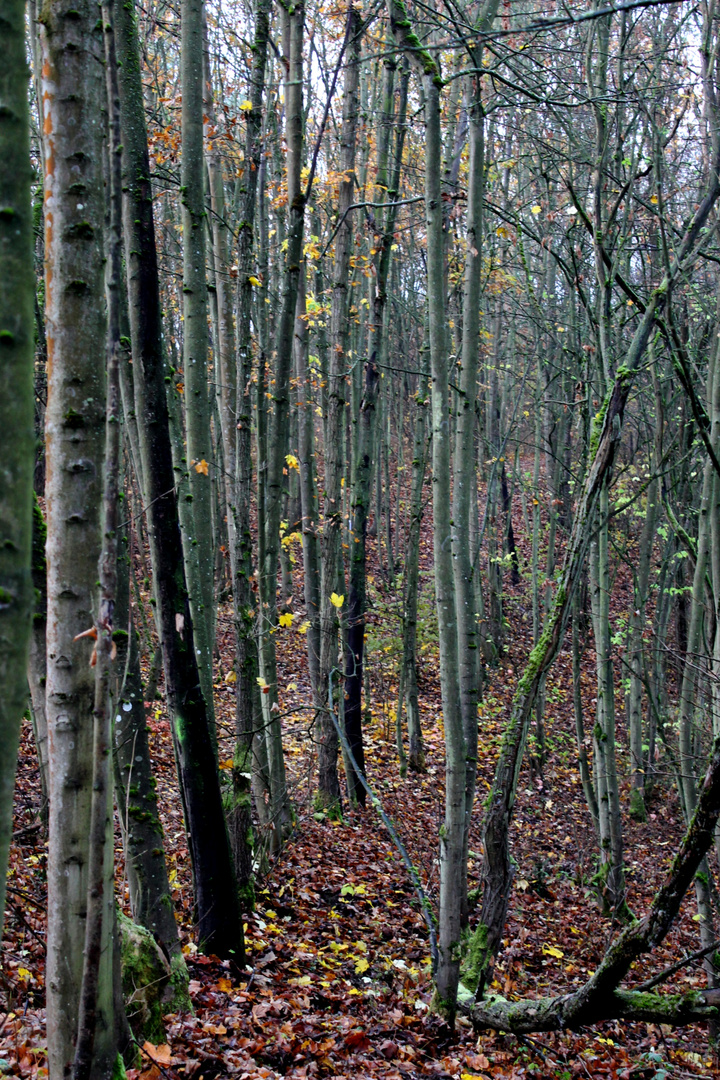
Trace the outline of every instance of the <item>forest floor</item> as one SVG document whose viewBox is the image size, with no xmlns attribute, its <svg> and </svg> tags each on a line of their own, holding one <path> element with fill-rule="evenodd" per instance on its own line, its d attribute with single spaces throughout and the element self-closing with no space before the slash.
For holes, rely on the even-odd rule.
<svg viewBox="0 0 720 1080">
<path fill-rule="evenodd" d="M 597 1077 L 643 1080 L 715 1075 L 704 1028 L 673 1029 L 645 1024 L 606 1023 L 581 1032 L 524 1038 L 476 1034 L 463 1018 L 453 1037 L 429 1012 L 431 977 L 427 931 L 407 873 L 375 809 L 347 812 L 342 821 L 317 820 L 312 803 L 313 760 L 310 699 L 299 587 L 292 627 L 278 632 L 281 699 L 288 739 L 288 766 L 297 821 L 294 834 L 258 886 L 256 910 L 246 916 L 246 947 L 252 972 L 247 981 L 234 981 L 226 965 L 198 953 L 193 941 L 191 880 L 166 711 L 161 701 L 146 704 L 176 911 L 190 973 L 194 1015 L 167 1015 L 165 1044 L 144 1047 L 142 1069 L 129 1074 L 142 1080 L 235 1077 L 380 1077 L 391 1080 L 430 1076 L 469 1080 L 496 1077 L 576 1078 Z M 541 779 L 524 766 L 511 836 L 517 869 L 506 937 L 496 970 L 496 989 L 508 997 L 549 995 L 578 987 L 597 964 L 616 929 L 600 914 L 593 885 L 597 848 L 575 765 L 571 656 L 563 652 L 548 679 L 546 721 L 547 759 Z M 426 614 L 420 641 L 420 688 L 428 772 L 400 779 L 394 733 L 395 659 L 399 642 L 397 608 L 376 567 L 372 582 L 368 644 L 372 677 L 372 717 L 365 730 L 368 779 L 408 849 L 428 895 L 438 901 L 438 833 L 443 807 L 443 742 L 428 540 L 421 611 Z M 39 823 L 40 791 L 31 731 L 26 725 L 21 748 L 0 990 L 0 1073 L 31 1078 L 47 1076 L 44 1033 L 45 881 L 46 844 Z M 482 806 L 513 689 L 531 646 L 532 622 L 527 581 L 506 593 L 509 651 L 491 674 L 481 711 L 479 780 L 470 869 L 471 886 L 478 882 Z M 645 911 L 683 832 L 670 770 L 661 762 L 646 824 L 625 819 L 628 899 L 635 914 Z M 664 946 L 637 963 L 627 984 L 638 984 L 699 947 L 693 900 L 690 896 Z M 234 700 L 230 611 L 219 613 L 219 660 L 216 683 L 221 759 L 231 759 Z M 666 985 L 681 989 L 705 985 L 701 966 L 689 965 Z M 592 716 L 594 676 L 589 649 L 582 678 L 586 714 Z M 619 574 L 612 593 L 615 614 L 627 612 L 631 593 Z M 118 889 L 126 894 L 118 849 Z"/>
</svg>

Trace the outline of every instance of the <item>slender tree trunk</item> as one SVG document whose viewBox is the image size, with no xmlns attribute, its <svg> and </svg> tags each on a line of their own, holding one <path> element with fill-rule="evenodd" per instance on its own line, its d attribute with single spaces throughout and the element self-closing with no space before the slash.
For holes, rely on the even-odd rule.
<svg viewBox="0 0 720 1080">
<path fill-rule="evenodd" d="M 470 104 L 467 111 L 469 147 L 468 202 L 466 222 L 466 246 L 459 406 L 456 421 L 452 514 L 454 533 L 453 561 L 459 670 L 460 700 L 465 749 L 465 830 L 464 834 L 462 904 L 466 908 L 467 880 L 467 851 L 476 784 L 479 681 L 480 676 L 474 559 L 470 538 L 471 491 L 477 484 L 474 447 L 475 409 L 479 365 L 484 185 L 485 171 L 484 128 L 480 76 L 476 74 L 466 78 L 466 96 Z M 494 19 L 498 4 L 496 0 L 491 0 L 483 8 L 482 28 L 489 27 Z M 482 71 L 482 48 L 473 59 L 476 70 Z"/>
<path fill-rule="evenodd" d="M 304 195 L 301 188 L 301 173 L 303 138 L 303 68 L 304 6 L 302 0 L 282 8 L 285 90 L 287 159 L 288 225 L 281 308 L 276 328 L 273 403 L 267 431 L 267 475 L 264 512 L 264 543 L 263 560 L 260 570 L 261 638 L 261 671 L 269 692 L 263 696 L 269 764 L 272 823 L 272 847 L 279 846 L 289 826 L 290 810 L 286 782 L 281 723 L 279 719 L 275 635 L 277 623 L 277 582 L 281 516 L 288 445 L 290 390 L 295 313 L 302 254 L 304 215 Z"/>
<path fill-rule="evenodd" d="M 341 550 L 342 520 L 343 435 L 348 357 L 348 283 L 353 227 L 352 216 L 348 211 L 353 199 L 358 109 L 360 13 L 350 3 L 348 11 L 350 46 L 345 71 L 342 126 L 340 140 L 340 167 L 342 175 L 338 204 L 339 226 L 335 244 L 330 336 L 330 356 L 327 410 L 325 415 L 323 530 L 321 548 L 320 624 L 320 655 L 317 708 L 318 782 L 318 798 L 321 805 L 331 807 L 340 803 L 340 789 L 337 771 L 338 740 L 330 713 L 334 707 L 330 695 L 330 674 L 338 662 L 337 611 L 330 599 L 337 590 L 337 566 Z M 349 469 L 345 476 L 349 483 Z"/>
<path fill-rule="evenodd" d="M 162 827 L 159 819 L 158 802 L 150 757 L 137 636 L 130 603 L 129 577 L 131 570 L 128 537 L 122 526 L 119 531 L 119 543 L 114 637 L 117 648 L 113 696 L 116 706 L 114 721 L 114 754 L 116 799 L 123 837 L 131 910 L 134 920 L 151 931 L 170 959 L 181 952 L 168 880 Z"/>
<path fill-rule="evenodd" d="M 315 472 L 313 396 L 309 367 L 309 345 L 306 315 L 306 283 L 304 268 L 300 275 L 295 328 L 295 366 L 298 400 L 298 459 L 301 512 L 300 530 L 302 539 L 304 594 L 308 622 L 307 635 L 308 663 L 313 699 L 316 709 L 324 707 L 319 692 L 320 635 L 319 617 L 321 592 L 317 528 L 318 516 L 317 490 Z"/>
<path fill-rule="evenodd" d="M 118 0 L 114 8 L 118 50 L 123 158 L 123 212 L 136 409 L 139 419 L 140 448 L 147 490 L 147 516 L 167 698 L 173 725 L 174 744 L 183 799 L 198 914 L 198 936 L 204 948 L 242 964 L 244 960 L 243 932 L 208 714 L 199 681 L 191 616 L 187 597 L 169 431 L 162 344 L 157 259 L 137 32 L 133 9 Z"/>
<path fill-rule="evenodd" d="M 107 404 L 102 515 L 103 535 L 98 569 L 99 589 L 94 629 L 95 645 L 95 671 L 91 810 L 90 814 L 85 939 L 73 1080 L 89 1080 L 90 1076 L 107 1075 L 108 1051 L 114 1048 L 108 1036 L 117 1032 L 113 975 L 115 919 L 112 773 L 111 769 L 112 729 L 117 703 L 111 692 L 113 662 L 116 656 L 114 613 L 117 585 L 117 543 L 121 440 L 121 415 L 119 379 L 120 341 L 120 311 L 119 292 L 123 285 L 121 239 L 122 204 L 118 82 L 111 0 L 104 0 L 101 7 L 104 43 L 108 129 L 108 211 L 106 291 L 107 323 Z"/>
<path fill-rule="evenodd" d="M 625 916 L 626 911 L 623 859 L 623 834 L 616 760 L 616 733 L 614 679 L 610 644 L 609 597 L 609 508 L 608 485 L 606 480 L 599 495 L 599 518 L 596 537 L 591 541 L 590 571 L 597 677 L 597 711 L 594 731 L 595 773 L 600 820 L 600 891 L 603 905 L 617 915 Z"/>
<path fill-rule="evenodd" d="M 255 219 L 262 146 L 262 110 L 269 32 L 270 0 L 258 0 L 255 7 L 255 30 L 249 92 L 252 109 L 246 111 L 245 163 L 241 180 L 238 249 L 237 337 L 238 341 L 236 406 L 237 410 L 235 458 L 236 462 L 236 499 L 229 512 L 236 516 L 229 543 L 236 545 L 231 560 L 233 571 L 233 610 L 236 644 L 236 709 L 235 718 L 237 741 L 233 774 L 233 806 L 230 823 L 238 884 L 245 909 L 251 909 L 253 901 L 252 872 L 252 812 L 250 793 L 254 788 L 256 809 L 260 825 L 266 824 L 267 760 L 259 688 L 254 585 L 254 542 L 250 521 L 251 499 L 254 471 L 252 457 L 252 384 L 253 362 L 251 328 L 253 289 Z M 259 288 L 259 307 L 265 309 L 266 281 Z M 258 520 L 261 521 L 261 502 L 258 498 Z M 258 393 L 264 388 L 259 377 Z M 264 190 L 261 186 L 260 198 L 264 200 Z"/>
<path fill-rule="evenodd" d="M 418 390 L 416 402 L 414 443 L 412 465 L 413 473 L 410 510 L 410 524 L 405 561 L 403 655 L 402 659 L 408 735 L 408 765 L 412 771 L 424 771 L 425 762 L 422 732 L 420 721 L 417 673 L 417 636 L 420 538 L 424 507 L 424 489 L 427 453 L 426 416 L 429 402 L 427 381 L 422 377 Z"/>
<path fill-rule="evenodd" d="M 34 330 L 34 290 L 28 96 L 28 73 L 25 42 L 25 4 L 20 0 L 9 0 L 0 23 L 0 53 L 3 57 L 0 75 L 0 159 L 0 231 L 0 353 L 4 388 L 0 400 L 0 453 L 3 480 L 0 486 L 0 686 L 0 851 L 0 940 L 4 916 L 6 871 L 12 827 L 13 793 L 21 718 L 27 702 L 26 671 L 33 605 L 31 566 L 34 446 L 33 399 Z"/>
<path fill-rule="evenodd" d="M 32 578 L 35 595 L 35 605 L 32 621 L 32 633 L 28 663 L 28 679 L 33 727 L 38 757 L 42 796 L 41 817 L 46 826 L 48 817 L 49 777 L 48 741 L 46 705 L 47 657 L 46 632 L 47 628 L 47 567 L 45 551 L 47 534 L 46 524 L 36 496 L 34 494 L 32 536 Z"/>
<path fill-rule="evenodd" d="M 182 521 L 184 548 L 193 547 L 193 557 L 186 556 L 185 562 L 197 660 L 203 694 L 209 715 L 214 717 L 212 664 L 214 635 L 214 538 L 212 526 L 212 503 L 211 468 L 215 468 L 210 422 L 210 405 L 208 389 L 208 339 L 205 232 L 207 223 L 203 182 L 203 0 L 183 0 L 181 7 L 182 152 L 181 191 L 183 238 L 183 369 L 188 468 L 191 500 Z"/>
<path fill-rule="evenodd" d="M 46 487 L 48 540 L 47 705 L 50 769 L 50 795 L 48 881 L 47 1029 L 49 1068 L 54 1077 L 69 1076 L 75 1054 L 88 906 L 89 867 L 92 790 L 94 674 L 90 665 L 92 648 L 87 638 L 77 638 L 92 626 L 101 538 L 100 525 L 105 427 L 105 324 L 103 288 L 103 110 L 97 106 L 104 100 L 102 34 L 96 8 L 82 4 L 72 20 L 57 3 L 49 3 L 42 12 L 45 191 L 46 315 L 49 364 L 46 445 L 49 466 Z M 92 1052 L 97 1076 L 110 1075 L 116 1059 L 111 997 L 97 1003 L 103 1020 Z M 106 992 L 113 954 L 105 952 L 101 982 Z"/>
</svg>

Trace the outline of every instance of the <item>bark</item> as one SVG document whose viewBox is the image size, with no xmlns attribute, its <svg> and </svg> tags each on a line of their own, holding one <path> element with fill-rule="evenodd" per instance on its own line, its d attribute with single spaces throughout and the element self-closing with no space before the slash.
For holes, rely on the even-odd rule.
<svg viewBox="0 0 720 1080">
<path fill-rule="evenodd" d="M 95 683 L 93 717 L 92 785 L 87 876 L 87 899 L 83 964 L 72 1080 L 87 1080 L 105 1070 L 118 1027 L 114 1014 L 116 1003 L 113 984 L 115 916 L 113 827 L 112 816 L 111 730 L 112 720 L 111 677 L 117 649 L 114 639 L 114 612 L 117 582 L 117 540 L 121 441 L 120 432 L 121 421 L 119 375 L 120 333 L 119 292 L 123 284 L 121 241 L 122 200 L 118 84 L 111 0 L 104 0 L 101 7 L 104 43 L 109 144 L 108 149 L 108 208 L 106 296 L 107 314 L 107 389 L 103 503 L 102 508 L 103 537 L 98 569 L 99 589 L 94 630 Z M 113 1038 L 111 1044 L 103 1029 L 110 1026 Z M 96 1063 L 96 1044 L 100 1055 Z"/>
<path fill-rule="evenodd" d="M 48 362 L 48 401 L 46 413 L 48 606 L 47 621 L 47 710 L 50 768 L 48 893 L 47 1027 L 49 1068 L 55 1077 L 71 1074 L 78 1023 L 90 879 L 88 863 L 93 777 L 93 714 L 95 682 L 90 664 L 92 648 L 87 638 L 77 639 L 92 626 L 101 538 L 100 522 L 105 424 L 105 325 L 103 287 L 103 179 L 101 170 L 104 114 L 97 104 L 104 100 L 102 35 L 95 8 L 85 3 L 70 20 L 62 6 L 51 1 L 42 8 L 42 23 L 45 190 L 45 271 Z M 93 1051 L 94 1075 L 110 1075 L 116 1056 L 112 1016 L 111 950 L 105 950 L 101 980 L 104 997 L 98 1004 L 102 1017 Z"/>
<path fill-rule="evenodd" d="M 593 732 L 594 774 L 599 815 L 600 863 L 598 885 L 603 908 L 622 917 L 627 914 L 623 860 L 623 834 L 616 760 L 616 731 L 614 682 L 610 643 L 609 603 L 610 599 L 608 493 L 609 480 L 605 480 L 599 495 L 597 531 L 590 544 L 590 582 L 595 643 L 597 690 L 596 722 Z"/>
<path fill-rule="evenodd" d="M 222 805 L 208 713 L 199 682 L 192 622 L 187 597 L 169 431 L 162 344 L 158 277 L 147 140 L 143 107 L 138 42 L 133 9 L 118 0 L 114 9 L 118 50 L 123 158 L 123 215 L 136 407 L 139 422 L 140 448 L 147 489 L 147 517 L 167 699 L 172 719 L 174 743 L 184 807 L 198 913 L 198 936 L 204 948 L 243 965 L 244 959 L 243 934 L 228 837 Z"/>
<path fill-rule="evenodd" d="M 235 672 L 237 677 L 235 721 L 237 740 L 233 773 L 233 807 L 229 817 L 238 884 L 244 903 L 252 906 L 252 820 L 250 790 L 254 789 L 256 810 L 260 823 L 265 824 L 267 818 L 265 796 L 267 785 L 265 740 L 257 679 L 259 672 L 256 634 L 254 560 L 254 543 L 250 519 L 253 478 L 252 443 L 252 385 L 253 363 L 251 330 L 256 206 L 262 147 L 262 110 L 269 32 L 269 0 L 258 0 L 255 9 L 255 27 L 249 97 L 252 107 L 246 114 L 245 165 L 241 179 L 238 242 L 237 336 L 238 340 L 236 405 L 237 415 L 235 451 L 237 498 L 229 508 L 235 519 L 230 541 L 236 547 L 231 559 L 233 571 L 233 608 L 236 648 Z M 267 278 L 259 290 L 258 306 L 264 315 Z M 262 520 L 262 502 L 258 497 L 258 520 Z M 261 376 L 258 380 L 258 395 L 264 389 Z"/>
<path fill-rule="evenodd" d="M 450 431 L 448 409 L 448 363 L 446 351 L 443 221 L 441 194 L 442 150 L 440 127 L 440 72 L 433 58 L 422 49 L 409 20 L 402 0 L 390 0 L 390 22 L 399 48 L 405 48 L 421 76 L 425 102 L 426 167 L 425 172 L 425 204 L 427 239 L 427 284 L 432 392 L 433 540 L 435 563 L 435 587 L 440 643 L 440 670 L 446 753 L 445 816 L 440 838 L 440 882 L 439 965 L 435 976 L 438 1007 L 452 1020 L 455 1016 L 460 959 L 459 950 L 464 902 L 465 865 L 463 857 L 466 816 L 466 747 L 460 699 L 458 640 L 453 566 L 450 485 Z"/>
<path fill-rule="evenodd" d="M 116 706 L 113 726 L 116 799 L 123 839 L 131 911 L 134 920 L 150 930 L 168 957 L 178 954 L 180 947 L 167 873 L 162 826 L 159 819 L 158 803 L 149 750 L 137 634 L 132 615 L 129 590 L 130 558 L 127 533 L 120 529 L 119 543 L 114 637 L 117 649 L 113 695 Z"/>
<path fill-rule="evenodd" d="M 184 394 L 190 497 L 181 520 L 190 606 L 194 626 L 195 648 L 202 690 L 209 716 L 214 716 L 212 663 L 214 634 L 214 540 L 212 525 L 212 500 L 211 469 L 215 467 L 210 424 L 210 405 L 208 389 L 208 339 L 205 232 L 206 214 L 203 181 L 203 0 L 183 0 L 181 8 L 182 157 L 181 172 L 181 194 L 183 238 L 183 353 Z"/>
<path fill-rule="evenodd" d="M 417 673 L 417 637 L 420 537 L 424 506 L 424 490 L 427 455 L 426 417 L 429 402 L 427 380 L 422 378 L 417 394 L 412 468 L 413 473 L 410 508 L 410 523 L 405 562 L 402 676 L 404 681 L 404 694 L 407 712 L 408 748 L 408 765 L 412 771 L 424 771 L 425 765 L 422 731 L 420 721 Z M 397 709 L 401 715 L 402 701 Z"/>
<path fill-rule="evenodd" d="M 343 177 L 340 183 L 338 213 L 340 222 L 335 242 L 330 328 L 330 357 L 324 439 L 324 485 L 320 599 L 320 656 L 317 699 L 318 799 L 323 806 L 331 807 L 340 803 L 340 788 L 337 771 L 338 739 L 330 714 L 333 704 L 330 694 L 330 673 L 338 663 L 338 629 L 337 612 L 329 599 L 337 589 L 337 571 L 342 534 L 342 513 L 343 439 L 348 358 L 348 285 L 353 226 L 352 214 L 348 211 L 353 199 L 358 111 L 360 13 L 350 4 L 348 10 L 348 33 L 350 45 L 345 71 L 342 125 L 340 139 L 340 170 Z M 349 468 L 345 474 L 347 483 L 349 479 Z"/>
<path fill-rule="evenodd" d="M 277 849 L 288 830 L 290 817 L 278 699 L 275 635 L 277 624 L 277 583 L 281 517 L 288 446 L 290 394 L 294 325 L 302 252 L 305 201 L 301 186 L 301 173 L 303 138 L 303 70 L 304 6 L 301 1 L 282 7 L 286 122 L 288 214 L 287 244 L 283 271 L 281 307 L 275 330 L 273 408 L 268 418 L 266 455 L 267 469 L 264 498 L 262 563 L 259 568 L 261 618 L 260 633 L 261 672 L 269 691 L 262 695 L 270 781 L 271 819 L 271 847 Z"/>
<path fill-rule="evenodd" d="M 318 516 L 317 488 L 315 474 L 313 396 L 309 365 L 309 344 L 306 314 L 306 284 L 304 268 L 299 283 L 295 332 L 295 366 L 298 400 L 298 459 L 301 512 L 300 528 L 302 540 L 304 596 L 308 622 L 307 635 L 308 665 L 313 699 L 317 709 L 322 707 L 319 691 L 320 635 L 319 615 L 321 593 L 317 526 Z"/>
<path fill-rule="evenodd" d="M 2 472 L 0 487 L 0 678 L 0 809 L 0 939 L 4 916 L 6 871 L 12 827 L 12 805 L 21 718 L 27 703 L 26 671 L 33 605 L 31 569 L 34 445 L 33 367 L 34 363 L 34 287 L 27 61 L 25 47 L 25 4 L 19 0 L 9 0 L 0 23 L 0 50 L 3 60 L 0 76 L 0 215 L 0 355 L 3 371 L 4 390 L 0 400 L 0 457 Z"/>
<path fill-rule="evenodd" d="M 350 541 L 349 593 L 347 615 L 347 643 L 345 677 L 345 713 L 346 731 L 354 758 L 364 773 L 364 757 L 361 702 L 363 679 L 366 601 L 366 540 L 372 485 L 373 468 L 377 466 L 378 496 L 375 525 L 379 531 L 381 518 L 381 472 L 376 433 L 382 402 L 379 398 L 380 376 L 384 364 L 387 341 L 387 291 L 390 271 L 404 139 L 409 72 L 405 71 L 401 80 L 396 145 L 391 145 L 391 132 L 395 114 L 394 97 L 394 63 L 386 60 L 382 92 L 382 104 L 378 124 L 378 162 L 376 190 L 382 203 L 387 193 L 387 207 L 380 214 L 381 222 L 375 226 L 376 268 L 374 289 L 371 289 L 371 314 L 368 330 L 368 361 L 365 368 L 364 396 L 360 404 L 356 430 L 357 448 L 353 458 L 352 499 L 352 528 Z M 364 806 L 365 790 L 354 771 L 348 781 L 350 799 Z"/>
<path fill-rule="evenodd" d="M 36 496 L 34 494 L 32 534 L 32 579 L 35 596 L 35 606 L 32 619 L 32 633 L 28 663 L 28 679 L 32 720 L 39 765 L 42 797 L 41 818 L 47 827 L 49 779 L 48 740 L 46 706 L 47 656 L 46 636 L 47 622 L 47 568 L 45 552 L 47 533 L 46 524 Z"/>
<path fill-rule="evenodd" d="M 485 165 L 484 122 L 480 75 L 466 77 L 467 116 L 469 148 L 468 201 L 466 221 L 466 240 L 459 406 L 456 417 L 452 512 L 452 523 L 454 527 L 453 562 L 458 647 L 460 701 L 465 751 L 465 823 L 462 861 L 465 878 L 462 887 L 463 922 L 467 919 L 466 905 L 467 883 L 467 847 L 476 786 L 479 682 L 480 676 L 474 561 L 470 538 L 471 490 L 477 487 L 476 460 L 474 449 L 475 414 L 479 361 Z M 499 0 L 488 0 L 481 14 L 479 28 L 483 30 L 492 26 Z M 473 64 L 478 71 L 482 71 L 482 47 L 473 56 Z"/>
</svg>

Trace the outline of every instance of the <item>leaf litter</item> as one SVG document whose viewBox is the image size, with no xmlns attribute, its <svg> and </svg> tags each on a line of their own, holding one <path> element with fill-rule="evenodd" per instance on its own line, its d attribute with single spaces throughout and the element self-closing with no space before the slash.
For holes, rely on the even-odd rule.
<svg viewBox="0 0 720 1080">
<path fill-rule="evenodd" d="M 130 1080 L 305 1077 L 452 1078 L 456 1080 L 599 1077 L 638 1080 L 717 1075 L 701 1026 L 673 1029 L 657 1025 L 606 1023 L 580 1032 L 524 1037 L 476 1033 L 463 1017 L 454 1035 L 430 1012 L 432 985 L 427 930 L 406 869 L 374 809 L 347 810 L 339 822 L 313 813 L 313 755 L 304 623 L 287 618 L 278 632 L 279 687 L 286 732 L 289 778 L 297 815 L 295 833 L 257 886 L 256 909 L 245 916 L 248 979 L 236 981 L 225 963 L 198 953 L 193 938 L 192 886 L 166 710 L 159 702 L 147 703 L 149 735 L 160 800 L 173 901 L 188 967 L 194 1014 L 167 1015 L 165 1044 L 144 1043 L 141 1067 L 128 1072 Z M 571 657 L 564 651 L 549 677 L 546 728 L 548 758 L 541 778 L 524 765 L 511 837 L 517 869 L 509 918 L 492 989 L 510 998 L 558 993 L 581 984 L 599 961 L 615 929 L 599 912 L 592 884 L 596 844 L 575 766 Z M 365 727 L 368 780 L 399 832 L 433 904 L 438 899 L 438 834 L 443 812 L 443 736 L 436 646 L 432 634 L 431 545 L 426 529 L 422 545 L 428 625 L 420 642 L 419 680 L 428 772 L 399 777 L 394 740 L 397 683 L 393 661 L 398 631 L 397 602 L 376 566 L 370 575 L 368 633 L 373 712 Z M 40 818 L 41 796 L 32 732 L 27 723 L 22 734 L 0 979 L 0 1073 L 41 1080 L 47 1076 L 44 1024 L 46 842 Z M 481 858 L 481 811 L 516 678 L 531 648 L 528 581 L 506 587 L 509 651 L 490 675 L 480 714 L 480 753 L 476 812 L 470 845 L 469 884 L 477 887 Z M 629 903 L 636 913 L 645 909 L 683 831 L 670 773 L 660 775 L 647 823 L 625 820 Z M 224 606 L 218 616 L 219 659 L 215 686 L 221 766 L 232 759 L 234 698 L 231 612 Z M 662 947 L 636 964 L 632 981 L 640 982 L 698 947 L 693 904 L 686 898 L 680 918 Z M 682 990 L 705 985 L 701 967 L 681 969 L 671 985 Z M 587 716 L 591 715 L 594 676 L 589 649 L 584 661 L 582 689 Z M 128 900 L 117 833 L 117 887 L 124 907 Z M 612 596 L 615 607 L 624 604 L 622 570 Z M 620 731 L 621 766 L 626 748 Z"/>
</svg>

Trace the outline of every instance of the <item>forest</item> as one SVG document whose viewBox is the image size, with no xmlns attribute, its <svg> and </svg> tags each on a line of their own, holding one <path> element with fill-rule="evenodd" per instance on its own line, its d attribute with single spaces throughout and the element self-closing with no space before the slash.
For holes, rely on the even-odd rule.
<svg viewBox="0 0 720 1080">
<path fill-rule="evenodd" d="M 708 0 L 168 0 L 0 0 L 0 1074 L 42 1080 L 214 1080 L 225 1077 L 525 1078 L 643 1080 L 717 1075 L 720 1056 L 720 6 Z"/>
</svg>

